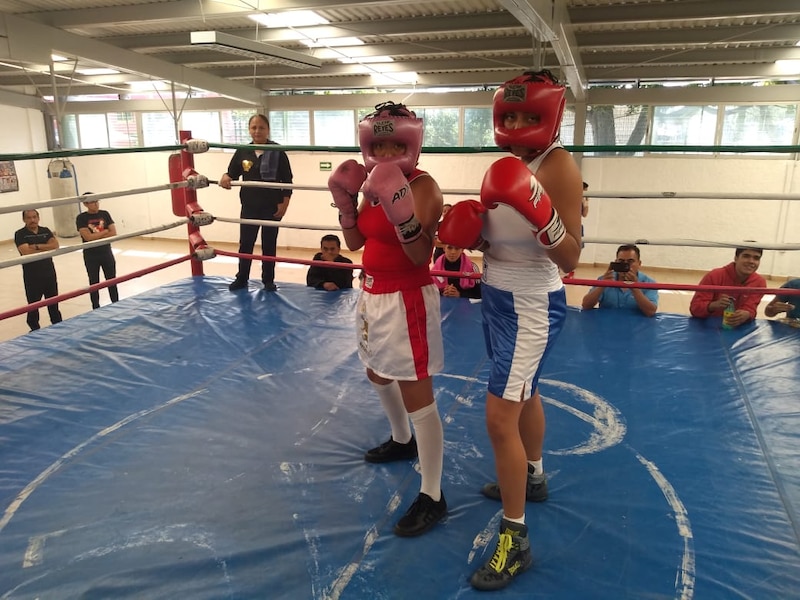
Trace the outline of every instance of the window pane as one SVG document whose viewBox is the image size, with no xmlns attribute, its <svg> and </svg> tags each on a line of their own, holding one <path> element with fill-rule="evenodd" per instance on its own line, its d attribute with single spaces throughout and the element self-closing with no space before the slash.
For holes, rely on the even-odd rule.
<svg viewBox="0 0 800 600">
<path fill-rule="evenodd" d="M 172 145 L 177 144 L 177 134 L 174 121 L 171 115 L 166 112 L 161 112 L 157 113 L 142 113 L 142 118 L 143 140 L 145 146 L 153 146 Z"/>
<path fill-rule="evenodd" d="M 464 113 L 464 135 L 463 146 L 471 148 L 495 146 L 493 131 L 493 115 L 492 108 L 465 108 Z"/>
<path fill-rule="evenodd" d="M 308 111 L 270 111 L 269 115 L 271 135 L 271 139 L 279 144 L 288 145 L 300 145 L 304 146 L 311 145 L 310 136 L 310 119 Z"/>
<path fill-rule="evenodd" d="M 566 146 L 570 146 L 574 144 L 575 116 L 575 112 L 572 110 L 565 110 L 563 114 L 560 130 L 560 135 L 559 135 L 561 143 Z"/>
<path fill-rule="evenodd" d="M 181 129 L 191 131 L 192 137 L 196 139 L 203 139 L 217 144 L 221 141 L 219 113 L 215 111 L 211 112 L 190 111 L 183 113 L 181 120 Z"/>
<path fill-rule="evenodd" d="M 458 140 L 459 112 L 458 108 L 425 108 L 414 111 L 418 117 L 422 118 L 424 123 L 424 131 L 423 146 L 430 147 L 454 147 L 458 146 Z"/>
<path fill-rule="evenodd" d="M 319 146 L 355 146 L 354 110 L 331 110 L 329 111 L 314 111 L 314 145 Z"/>
<path fill-rule="evenodd" d="M 78 126 L 80 134 L 81 148 L 109 148 L 108 134 L 105 114 L 83 114 L 78 116 Z"/>
<path fill-rule="evenodd" d="M 80 147 L 78 134 L 77 119 L 76 115 L 66 115 L 61 122 L 60 133 L 60 137 L 61 147 L 65 149 L 76 149 Z"/>
<path fill-rule="evenodd" d="M 724 107 L 722 138 L 721 145 L 791 145 L 797 107 L 793 105 L 752 105 L 750 106 L 728 106 Z"/>
<path fill-rule="evenodd" d="M 221 111 L 222 142 L 229 144 L 248 144 L 251 140 L 249 133 L 249 119 L 255 114 L 250 110 Z"/>
<path fill-rule="evenodd" d="M 648 120 L 648 107 L 639 105 L 592 105 L 587 108 L 585 140 L 585 145 L 610 146 L 641 145 L 645 142 Z M 597 156 L 606 155 L 625 155 L 625 152 L 594 152 L 586 154 Z"/>
<path fill-rule="evenodd" d="M 137 126 L 135 114 L 130 112 L 125 112 L 121 113 L 109 113 L 107 117 L 110 147 L 117 148 L 137 147 L 139 143 Z"/>
<path fill-rule="evenodd" d="M 717 111 L 717 106 L 658 106 L 654 108 L 652 145 L 714 145 Z"/>
</svg>

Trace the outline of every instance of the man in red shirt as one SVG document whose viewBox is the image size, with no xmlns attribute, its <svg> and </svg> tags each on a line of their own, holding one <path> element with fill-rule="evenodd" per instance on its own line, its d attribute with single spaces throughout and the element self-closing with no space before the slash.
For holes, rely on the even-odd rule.
<svg viewBox="0 0 800 600">
<path fill-rule="evenodd" d="M 732 327 L 737 327 L 756 318 L 757 308 L 763 296 L 761 293 L 696 291 L 690 305 L 691 315 L 698 318 L 721 317 L 728 306 L 733 304 L 734 312 L 726 317 L 726 324 Z M 759 248 L 736 248 L 734 261 L 726 266 L 711 270 L 700 280 L 700 285 L 731 286 L 747 288 L 766 288 L 766 279 L 757 273 L 763 251 Z"/>
</svg>

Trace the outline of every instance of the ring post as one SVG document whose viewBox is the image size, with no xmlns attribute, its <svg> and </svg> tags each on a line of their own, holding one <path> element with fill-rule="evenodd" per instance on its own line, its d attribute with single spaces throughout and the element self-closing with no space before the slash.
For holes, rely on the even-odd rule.
<svg viewBox="0 0 800 600">
<path fill-rule="evenodd" d="M 184 181 L 184 173 L 188 170 L 194 171 L 194 161 L 193 154 L 187 151 L 184 145 L 179 154 L 170 155 L 169 169 L 171 182 L 177 182 Z M 197 202 L 196 191 L 188 187 L 172 190 L 173 210 L 175 216 L 188 217 L 187 205 Z M 204 275 L 202 262 L 194 257 L 190 260 L 192 276 Z M 179 134 L 179 142 L 183 145 L 192 138 L 191 131 L 181 130 Z M 190 221 L 187 225 L 187 239 L 199 232 L 199 227 Z M 194 249 L 190 240 L 190 252 L 194 253 Z"/>
</svg>

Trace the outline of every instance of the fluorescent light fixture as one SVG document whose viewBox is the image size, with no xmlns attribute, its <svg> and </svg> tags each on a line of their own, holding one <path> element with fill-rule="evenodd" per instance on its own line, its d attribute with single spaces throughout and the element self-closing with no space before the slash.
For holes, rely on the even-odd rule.
<svg viewBox="0 0 800 600">
<path fill-rule="evenodd" d="M 382 55 L 378 56 L 365 56 L 356 58 L 350 57 L 340 57 L 336 59 L 343 64 L 377 64 L 394 62 L 394 59 L 389 56 Z"/>
<path fill-rule="evenodd" d="M 110 68 L 82 68 L 75 71 L 82 75 L 88 76 L 105 75 L 112 75 L 119 74 L 120 71 Z"/>
<path fill-rule="evenodd" d="M 251 40 L 237 36 L 214 31 L 203 31 L 199 32 L 191 32 L 190 37 L 191 44 L 205 46 L 226 53 L 284 65 L 302 69 L 317 68 L 322 67 L 322 61 L 315 57 L 302 53 L 286 49 L 273 45 Z"/>
<path fill-rule="evenodd" d="M 779 60 L 775 61 L 776 68 L 780 74 L 787 75 L 793 75 L 800 74 L 800 60 L 788 59 L 790 60 Z"/>
<path fill-rule="evenodd" d="M 313 11 L 305 10 L 297 10 L 278 13 L 273 13 L 250 15 L 251 19 L 269 28 L 301 27 L 303 26 L 326 25 L 330 22 Z"/>
<path fill-rule="evenodd" d="M 342 37 L 338 38 L 322 38 L 318 39 L 306 38 L 300 41 L 311 48 L 326 47 L 328 48 L 337 47 L 357 46 L 364 45 L 364 42 L 358 38 L 354 37 Z"/>
</svg>

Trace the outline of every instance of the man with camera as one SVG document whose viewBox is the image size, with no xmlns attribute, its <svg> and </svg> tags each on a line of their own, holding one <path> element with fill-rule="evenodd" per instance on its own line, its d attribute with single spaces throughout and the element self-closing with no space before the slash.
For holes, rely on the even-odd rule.
<svg viewBox="0 0 800 600">
<path fill-rule="evenodd" d="M 600 308 L 621 308 L 638 310 L 646 316 L 651 317 L 656 314 L 658 303 L 658 291 L 654 289 L 644 289 L 625 287 L 593 287 L 584 297 L 582 301 L 582 309 L 589 310 L 595 307 L 599 303 Z M 598 280 L 615 280 L 627 283 L 642 282 L 655 283 L 654 279 L 639 271 L 641 264 L 639 247 L 632 244 L 619 246 L 616 255 L 616 260 L 610 263 L 608 269 Z"/>
</svg>

